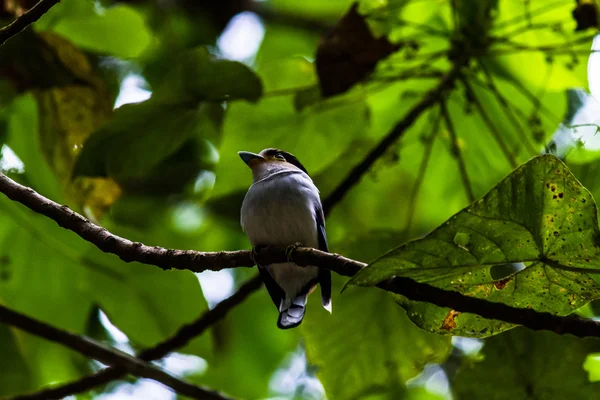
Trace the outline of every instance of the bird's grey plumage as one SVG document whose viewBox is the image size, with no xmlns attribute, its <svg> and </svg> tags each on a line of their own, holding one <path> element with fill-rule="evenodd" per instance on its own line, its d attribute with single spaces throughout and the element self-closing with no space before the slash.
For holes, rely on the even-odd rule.
<svg viewBox="0 0 600 400">
<path fill-rule="evenodd" d="M 294 166 L 286 162 L 263 162 L 253 168 L 254 181 L 244 199 L 241 211 L 241 225 L 253 246 L 288 246 L 299 242 L 304 246 L 327 250 L 323 214 L 318 190 L 305 170 Z M 289 328 L 299 325 L 303 318 L 308 294 L 320 280 L 327 284 L 321 290 L 324 307 L 331 309 L 330 295 L 331 295 L 329 271 L 312 266 L 300 267 L 292 262 L 286 262 L 259 267 L 265 285 L 280 313 L 278 324 L 280 328 Z"/>
</svg>

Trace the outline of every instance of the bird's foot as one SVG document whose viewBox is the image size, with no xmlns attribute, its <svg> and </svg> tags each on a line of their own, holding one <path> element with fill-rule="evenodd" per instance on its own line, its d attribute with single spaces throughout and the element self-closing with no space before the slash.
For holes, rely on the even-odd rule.
<svg viewBox="0 0 600 400">
<path fill-rule="evenodd" d="M 258 260 L 258 253 L 260 250 L 265 248 L 267 246 L 261 245 L 256 245 L 258 246 L 253 246 L 251 252 L 251 258 L 255 265 L 258 266 L 259 264 L 257 260 Z"/>
<path fill-rule="evenodd" d="M 288 246 L 285 251 L 285 252 L 288 262 L 292 262 L 293 261 L 291 256 L 294 251 L 299 247 L 302 247 L 302 243 L 298 242 L 297 242 L 292 245 Z"/>
</svg>

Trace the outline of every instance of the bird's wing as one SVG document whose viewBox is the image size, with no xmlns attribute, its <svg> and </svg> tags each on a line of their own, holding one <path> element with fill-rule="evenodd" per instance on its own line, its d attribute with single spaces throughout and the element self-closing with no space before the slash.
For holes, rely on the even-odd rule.
<svg viewBox="0 0 600 400">
<path fill-rule="evenodd" d="M 322 304 L 324 308 L 331 312 L 331 273 L 330 269 L 320 268 L 318 278 L 321 292 Z M 325 227 L 324 215 L 321 204 L 318 204 L 315 208 L 316 221 L 318 237 L 319 249 L 328 252 L 328 246 Z"/>
<path fill-rule="evenodd" d="M 273 302 L 278 309 L 281 307 L 282 302 L 285 298 L 285 294 L 283 290 L 276 282 L 269 271 L 264 267 L 259 265 L 258 267 L 259 273 L 264 284 Z"/>
</svg>

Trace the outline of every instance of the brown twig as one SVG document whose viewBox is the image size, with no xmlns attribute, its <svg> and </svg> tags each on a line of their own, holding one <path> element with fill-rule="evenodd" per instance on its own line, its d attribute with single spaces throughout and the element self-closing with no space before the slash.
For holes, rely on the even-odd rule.
<svg viewBox="0 0 600 400">
<path fill-rule="evenodd" d="M 54 342 L 61 344 L 86 356 L 92 358 L 105 364 L 119 368 L 125 373 L 127 372 L 137 376 L 155 380 L 171 388 L 177 393 L 196 399 L 215 400 L 224 400 L 225 398 L 216 392 L 210 391 L 185 382 L 144 361 L 116 349 L 105 346 L 90 339 L 62 330 L 9 309 L 0 304 L 0 322 L 6 324 L 14 326 L 27 332 Z"/>
<path fill-rule="evenodd" d="M 55 5 L 62 0 L 40 0 L 36 5 L 9 24 L 1 28 L 0 29 L 0 47 L 8 40 L 22 31 L 30 25 L 38 20 Z"/>
</svg>

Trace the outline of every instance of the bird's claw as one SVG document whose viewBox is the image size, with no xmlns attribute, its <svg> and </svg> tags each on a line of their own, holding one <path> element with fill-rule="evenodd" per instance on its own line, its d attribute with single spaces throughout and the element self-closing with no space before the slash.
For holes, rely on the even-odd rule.
<svg viewBox="0 0 600 400">
<path fill-rule="evenodd" d="M 302 243 L 298 242 L 297 242 L 292 245 L 288 246 L 285 251 L 286 256 L 288 261 L 289 262 L 293 261 L 291 256 L 294 251 L 299 247 L 302 247 Z"/>
<path fill-rule="evenodd" d="M 259 265 L 258 260 L 258 251 L 266 246 L 258 245 L 257 246 L 253 246 L 251 252 L 251 258 L 254 264 L 257 266 Z"/>
</svg>

